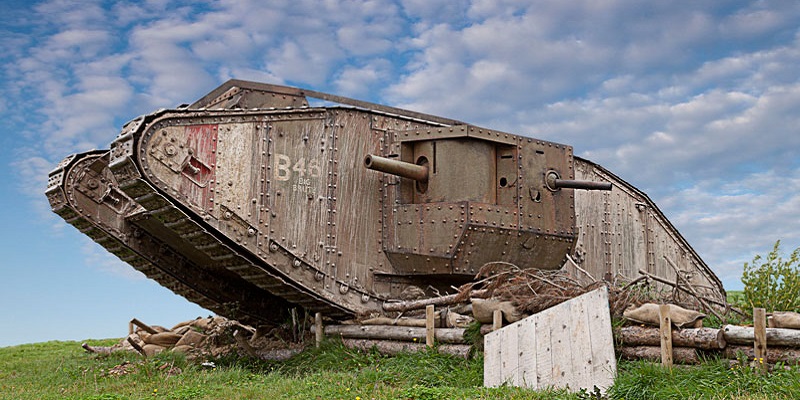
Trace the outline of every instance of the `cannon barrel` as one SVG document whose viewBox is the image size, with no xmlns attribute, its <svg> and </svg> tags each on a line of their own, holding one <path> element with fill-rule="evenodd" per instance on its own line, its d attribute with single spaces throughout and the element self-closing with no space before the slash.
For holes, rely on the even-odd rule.
<svg viewBox="0 0 800 400">
<path fill-rule="evenodd" d="M 613 185 L 609 182 L 597 182 L 593 181 L 573 180 L 568 180 L 556 179 L 553 185 L 557 188 L 568 188 L 590 190 L 611 190 Z"/>
<path fill-rule="evenodd" d="M 611 190 L 613 185 L 609 182 L 601 182 L 578 180 L 570 180 L 560 179 L 558 174 L 551 170 L 546 176 L 546 186 L 551 190 L 557 190 L 563 188 L 567 188 L 589 190 Z"/>
<path fill-rule="evenodd" d="M 402 161 L 382 157 L 371 154 L 368 154 L 365 158 L 364 163 L 366 168 L 391 174 L 410 179 L 423 183 L 428 181 L 428 168 L 422 165 L 418 165 Z"/>
</svg>

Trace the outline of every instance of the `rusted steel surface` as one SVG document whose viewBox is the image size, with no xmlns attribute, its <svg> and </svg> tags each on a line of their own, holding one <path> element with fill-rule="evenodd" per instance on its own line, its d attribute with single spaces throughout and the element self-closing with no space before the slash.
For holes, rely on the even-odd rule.
<svg viewBox="0 0 800 400">
<path fill-rule="evenodd" d="M 626 206 L 657 210 L 645 196 L 602 168 L 574 157 L 570 146 L 468 125 L 452 120 L 301 89 L 231 80 L 187 108 L 161 110 L 126 123 L 101 165 L 83 167 L 70 186 L 63 185 L 58 172 L 75 163 L 74 157 L 66 159 L 52 175 L 48 194 L 54 211 L 69 221 L 78 213 L 81 225 L 137 256 L 132 262 L 149 265 L 149 276 L 200 305 L 235 318 L 228 309 L 269 321 L 265 307 L 293 304 L 334 317 L 382 311 L 383 303 L 396 299 L 408 285 L 442 291 L 470 280 L 485 263 L 503 261 L 524 268 L 559 269 L 571 254 L 582 268 L 602 278 L 606 273 L 630 276 L 643 265 L 669 277 L 660 260 L 667 255 L 692 279 L 704 279 L 712 293 L 723 292 L 708 269 L 659 212 L 633 215 Z M 81 192 L 83 205 L 60 200 L 65 190 Z M 309 107 L 308 97 L 337 102 L 339 106 Z M 128 239 L 133 231 L 150 238 L 151 245 L 134 244 Z M 170 264 L 154 250 L 159 245 L 181 260 Z M 92 183 L 98 178 L 113 183 L 107 192 Z"/>
<path fill-rule="evenodd" d="M 596 280 L 620 278 L 624 280 L 633 280 L 640 276 L 640 270 L 676 283 L 678 272 L 700 295 L 726 304 L 725 292 L 719 279 L 646 194 L 604 168 L 590 161 L 576 157 L 575 162 L 576 177 L 585 180 L 610 182 L 614 188 L 611 192 L 590 192 L 576 191 L 575 205 L 578 239 L 572 255 L 573 260 Z M 575 276 L 582 278 L 587 276 L 567 263 L 564 268 L 572 269 Z"/>
<path fill-rule="evenodd" d="M 95 151 L 68 157 L 62 167 L 51 172 L 51 183 L 47 193 L 54 211 L 68 222 L 112 253 L 158 283 L 190 301 L 220 314 L 235 315 L 239 320 L 254 323 L 281 322 L 285 316 L 281 313 L 289 304 L 282 299 L 264 292 L 223 269 L 214 268 L 210 260 L 199 258 L 195 255 L 186 256 L 188 246 L 176 249 L 180 244 L 177 237 L 164 237 L 163 230 L 157 237 L 147 230 L 156 230 L 152 221 L 134 201 L 118 190 L 115 179 L 108 168 L 108 153 Z"/>
</svg>

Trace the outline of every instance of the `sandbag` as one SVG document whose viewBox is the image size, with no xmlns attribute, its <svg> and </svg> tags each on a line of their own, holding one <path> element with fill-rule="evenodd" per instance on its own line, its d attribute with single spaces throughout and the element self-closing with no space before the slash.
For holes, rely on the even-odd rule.
<svg viewBox="0 0 800 400">
<path fill-rule="evenodd" d="M 171 349 L 171 351 L 180 353 L 187 354 L 192 351 L 194 347 L 190 345 L 177 345 Z"/>
<path fill-rule="evenodd" d="M 504 320 L 511 324 L 523 318 L 523 314 L 519 313 L 510 301 L 502 301 L 495 299 L 484 299 L 474 298 L 472 301 L 472 305 L 473 315 L 475 319 L 483 324 L 488 324 L 493 323 L 493 312 L 498 309 L 502 312 Z"/>
<path fill-rule="evenodd" d="M 208 331 L 211 327 L 212 319 L 210 318 L 200 318 L 195 320 L 194 319 L 190 325 L 199 329 L 202 331 Z"/>
<path fill-rule="evenodd" d="M 182 346 L 186 345 L 196 347 L 200 346 L 205 340 L 207 336 L 201 333 L 191 330 L 183 335 L 175 344 L 176 347 Z"/>
<path fill-rule="evenodd" d="M 774 328 L 796 329 L 800 329 L 800 313 L 795 312 L 783 311 L 778 311 L 772 313 L 768 318 L 769 323 L 769 327 Z"/>
<path fill-rule="evenodd" d="M 635 323 L 657 326 L 660 326 L 659 311 L 659 304 L 647 303 L 635 308 L 629 308 L 623 312 L 623 317 Z M 672 324 L 679 328 L 693 326 L 707 316 L 694 310 L 688 310 L 676 305 L 669 304 L 669 311 Z"/>
<path fill-rule="evenodd" d="M 447 313 L 446 320 L 447 318 L 446 324 L 448 328 L 466 328 L 470 323 L 474 321 L 474 320 L 471 316 L 465 315 L 451 311 Z"/>
<path fill-rule="evenodd" d="M 170 331 L 176 331 L 181 328 L 187 326 L 189 326 L 197 320 L 201 318 L 197 318 L 197 319 L 189 320 L 181 322 L 177 324 L 170 329 Z"/>
<path fill-rule="evenodd" d="M 143 339 L 146 344 L 152 344 L 161 346 L 165 347 L 169 347 L 174 345 L 181 339 L 181 335 L 171 332 L 163 332 L 159 333 L 150 335 Z"/>
<path fill-rule="evenodd" d="M 154 344 L 146 344 L 143 348 L 144 352 L 147 357 L 151 357 L 165 350 L 165 347 Z"/>
<path fill-rule="evenodd" d="M 172 332 L 177 334 L 179 335 L 183 335 L 193 329 L 191 326 L 187 325 L 172 330 Z"/>
</svg>

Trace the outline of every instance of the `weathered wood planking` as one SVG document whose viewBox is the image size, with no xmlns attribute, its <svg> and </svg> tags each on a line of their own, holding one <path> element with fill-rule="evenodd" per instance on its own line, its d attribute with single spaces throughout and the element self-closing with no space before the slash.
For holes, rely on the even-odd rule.
<svg viewBox="0 0 800 400">
<path fill-rule="evenodd" d="M 488 387 L 496 387 L 504 384 L 535 389 L 543 389 L 548 387 L 565 388 L 575 391 L 582 389 L 592 390 L 596 386 L 603 391 L 612 384 L 616 373 L 616 364 L 608 303 L 608 290 L 604 287 L 580 296 L 490 333 L 485 336 L 484 385 Z"/>
</svg>

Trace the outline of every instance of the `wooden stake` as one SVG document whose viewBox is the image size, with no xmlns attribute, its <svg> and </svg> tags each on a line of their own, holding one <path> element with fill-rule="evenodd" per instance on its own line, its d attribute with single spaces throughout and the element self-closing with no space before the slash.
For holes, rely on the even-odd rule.
<svg viewBox="0 0 800 400">
<path fill-rule="evenodd" d="M 159 332 L 157 331 L 148 325 L 142 322 L 135 318 L 133 318 L 130 322 L 143 330 L 151 334 L 155 334 Z"/>
<path fill-rule="evenodd" d="M 768 364 L 767 362 L 767 347 L 766 324 L 766 314 L 764 308 L 753 308 L 754 328 L 754 352 L 756 365 L 760 367 L 763 371 L 767 371 Z"/>
<path fill-rule="evenodd" d="M 433 347 L 434 343 L 435 330 L 434 325 L 434 321 L 435 305 L 426 305 L 426 347 Z"/>
<path fill-rule="evenodd" d="M 142 355 L 142 356 L 147 357 L 147 356 L 143 348 L 140 346 L 129 336 L 126 340 L 134 349 Z"/>
<path fill-rule="evenodd" d="M 661 355 L 662 365 L 671 369 L 673 364 L 672 338 L 671 321 L 669 305 L 661 304 L 659 307 L 660 329 L 661 347 Z"/>
<path fill-rule="evenodd" d="M 319 348 L 324 337 L 324 333 L 322 321 L 322 317 L 320 311 L 315 314 L 315 343 L 317 348 Z"/>
<path fill-rule="evenodd" d="M 492 330 L 494 331 L 499 329 L 502 328 L 502 322 L 503 318 L 502 311 L 498 309 L 493 312 L 493 325 Z"/>
<path fill-rule="evenodd" d="M 240 348 L 246 352 L 249 356 L 254 358 L 258 358 L 258 356 L 254 349 L 240 331 L 238 329 L 234 331 L 233 336 Z"/>
</svg>

